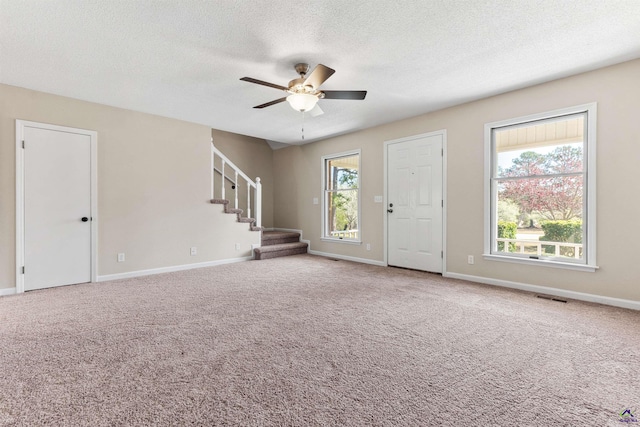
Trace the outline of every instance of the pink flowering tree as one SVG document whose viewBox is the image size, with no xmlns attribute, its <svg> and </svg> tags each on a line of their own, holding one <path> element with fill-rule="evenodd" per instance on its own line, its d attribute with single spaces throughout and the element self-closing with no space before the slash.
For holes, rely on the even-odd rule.
<svg viewBox="0 0 640 427">
<path fill-rule="evenodd" d="M 499 194 L 501 199 L 509 199 L 519 206 L 522 213 L 537 214 L 548 220 L 565 220 L 578 219 L 582 218 L 583 196 L 583 175 L 569 175 L 576 173 L 581 173 L 583 169 L 583 158 L 582 149 L 569 146 L 561 146 L 546 154 L 542 154 L 531 151 L 524 152 L 518 158 L 513 160 L 512 164 L 509 168 L 500 170 L 500 177 L 521 177 L 521 179 L 505 180 L 500 183 Z"/>
</svg>

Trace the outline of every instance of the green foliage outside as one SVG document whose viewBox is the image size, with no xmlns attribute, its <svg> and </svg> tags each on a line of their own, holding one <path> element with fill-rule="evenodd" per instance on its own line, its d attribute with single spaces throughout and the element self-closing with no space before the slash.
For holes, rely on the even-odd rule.
<svg viewBox="0 0 640 427">
<path fill-rule="evenodd" d="M 498 238 L 516 239 L 517 225 L 515 222 L 499 221 L 497 225 L 498 229 Z M 516 252 L 516 244 L 510 241 L 507 252 Z M 498 251 L 505 251 L 505 242 L 498 242 Z"/>
<path fill-rule="evenodd" d="M 358 189 L 358 169 L 338 168 L 332 168 L 335 191 L 331 193 L 331 214 L 332 218 L 331 225 L 331 231 L 353 230 L 358 228 L 357 220 L 358 208 L 357 187 Z"/>
<path fill-rule="evenodd" d="M 332 231 L 357 229 L 357 191 L 343 191 L 341 192 L 332 193 L 332 205 L 334 209 L 334 225 Z"/>
<path fill-rule="evenodd" d="M 538 239 L 541 241 L 563 242 L 576 243 L 582 243 L 582 220 L 557 220 L 555 221 L 545 221 L 541 222 L 541 227 L 545 234 Z M 575 255 L 575 248 L 571 247 L 560 247 L 560 255 L 572 257 Z M 546 254 L 555 254 L 555 245 L 542 245 Z"/>
<path fill-rule="evenodd" d="M 508 198 L 504 200 L 498 200 L 497 209 L 498 207 L 498 217 L 500 221 L 514 222 L 518 222 L 521 215 L 520 212 L 519 205 Z"/>
</svg>

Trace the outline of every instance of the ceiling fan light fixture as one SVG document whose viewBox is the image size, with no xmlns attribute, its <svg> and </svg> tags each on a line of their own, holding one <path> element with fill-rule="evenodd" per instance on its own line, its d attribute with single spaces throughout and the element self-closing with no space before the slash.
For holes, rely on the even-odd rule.
<svg viewBox="0 0 640 427">
<path fill-rule="evenodd" d="M 295 93 L 290 95 L 286 98 L 290 105 L 294 110 L 302 112 L 309 111 L 313 109 L 318 101 L 318 97 L 319 96 L 305 93 Z"/>
</svg>

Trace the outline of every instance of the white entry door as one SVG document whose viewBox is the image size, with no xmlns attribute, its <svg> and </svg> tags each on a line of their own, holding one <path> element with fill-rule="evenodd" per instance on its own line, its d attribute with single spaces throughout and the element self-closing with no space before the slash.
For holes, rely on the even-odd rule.
<svg viewBox="0 0 640 427">
<path fill-rule="evenodd" d="M 18 147 L 22 152 L 22 183 L 22 232 L 22 264 L 25 270 L 17 272 L 23 274 L 23 291 L 88 282 L 92 279 L 92 133 L 80 133 L 73 129 L 27 122 L 17 122 L 17 131 L 21 133 L 24 147 Z"/>
<path fill-rule="evenodd" d="M 443 133 L 437 133 L 387 143 L 387 243 L 388 265 L 441 273 L 443 268 Z"/>
</svg>

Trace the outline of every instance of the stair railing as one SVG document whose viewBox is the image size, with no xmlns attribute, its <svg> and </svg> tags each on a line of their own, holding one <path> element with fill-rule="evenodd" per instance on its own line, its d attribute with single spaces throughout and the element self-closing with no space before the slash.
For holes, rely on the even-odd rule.
<svg viewBox="0 0 640 427">
<path fill-rule="evenodd" d="M 247 217 L 251 217 L 251 198 L 252 190 L 254 195 L 256 227 L 261 227 L 261 199 L 262 187 L 260 178 L 256 177 L 255 182 L 252 180 L 243 172 L 220 151 L 215 147 L 212 137 L 211 144 L 211 199 L 214 199 L 214 190 L 215 188 L 214 177 L 217 172 L 221 175 L 221 198 L 226 200 L 225 184 L 225 180 L 232 182 L 232 188 L 234 191 L 234 208 L 238 210 L 238 197 L 239 177 L 245 180 L 247 185 Z M 228 166 L 233 172 L 234 179 L 227 176 L 225 170 Z M 215 163 L 216 155 L 220 158 L 221 165 L 220 169 L 216 168 Z"/>
</svg>

